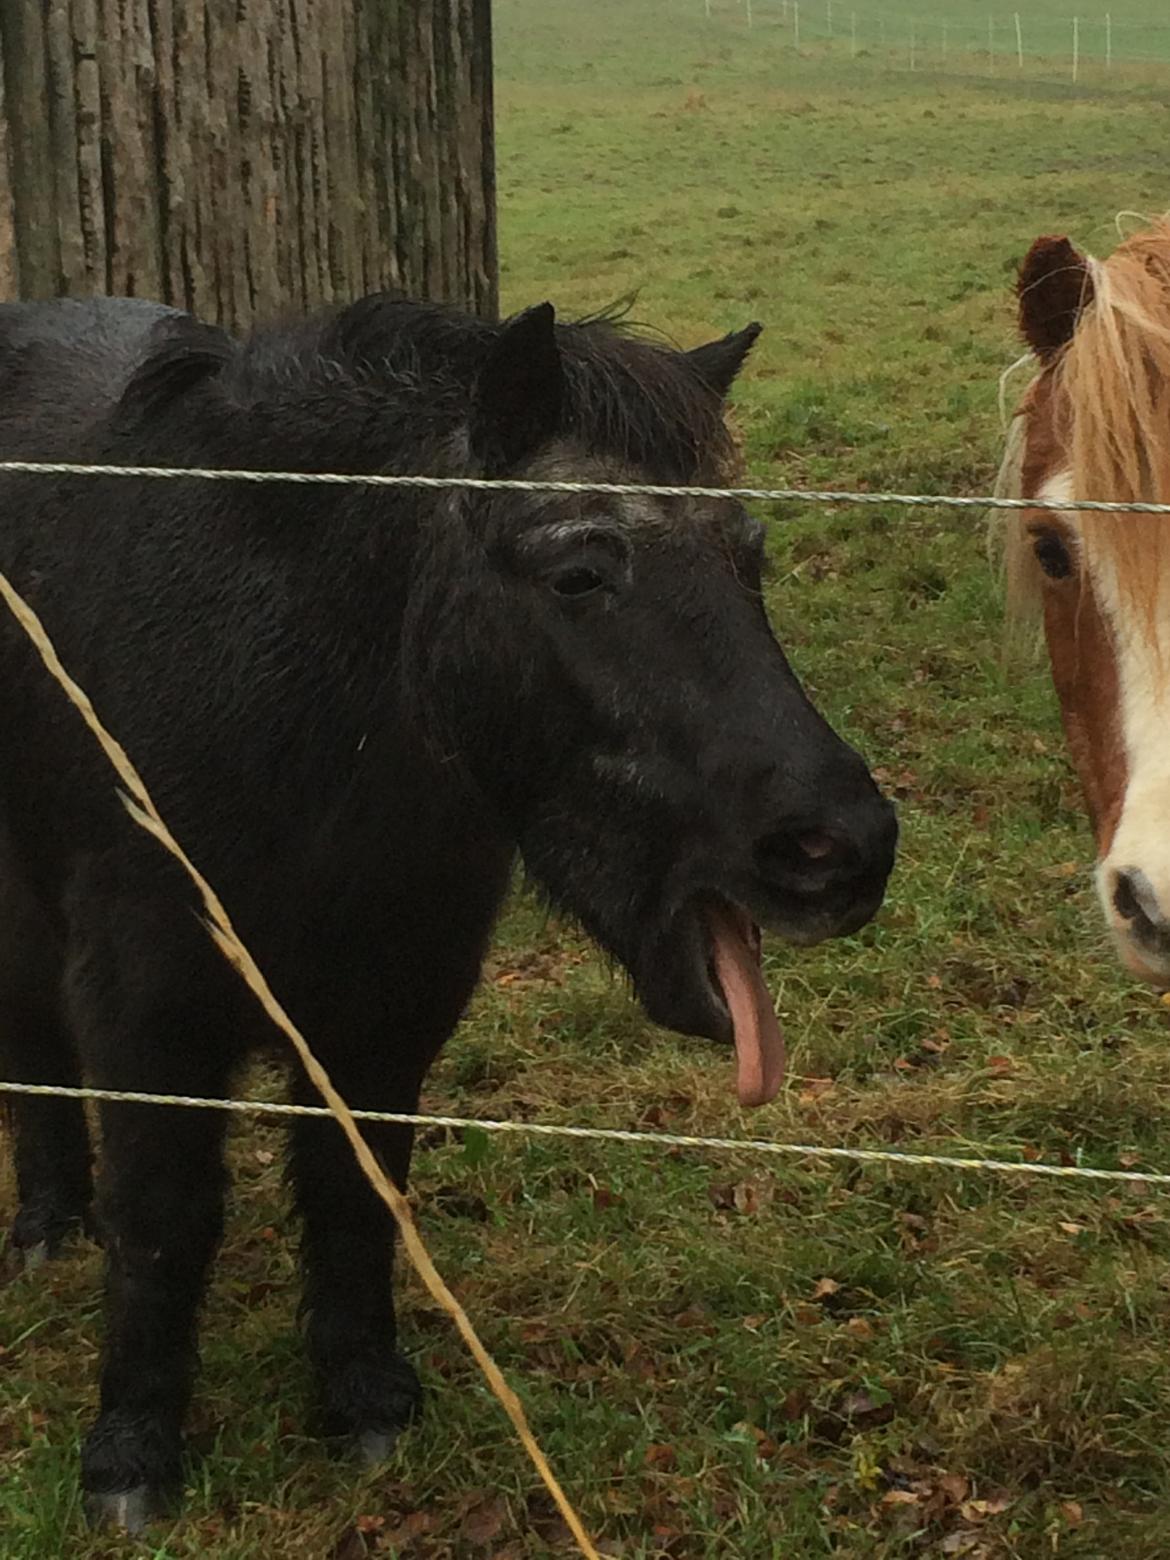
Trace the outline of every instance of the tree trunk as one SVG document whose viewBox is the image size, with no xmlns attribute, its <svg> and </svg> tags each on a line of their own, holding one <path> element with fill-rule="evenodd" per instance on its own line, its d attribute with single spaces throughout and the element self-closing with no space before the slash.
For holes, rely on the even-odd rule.
<svg viewBox="0 0 1170 1560">
<path fill-rule="evenodd" d="M 490 0 L 0 0 L 0 298 L 115 293 L 171 302 L 231 328 L 383 289 L 452 302 L 494 318 L 497 294 Z"/>
</svg>

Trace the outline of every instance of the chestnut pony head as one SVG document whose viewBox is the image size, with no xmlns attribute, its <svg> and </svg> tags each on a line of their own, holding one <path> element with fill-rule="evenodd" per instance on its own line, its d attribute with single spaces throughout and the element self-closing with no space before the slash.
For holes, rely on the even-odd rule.
<svg viewBox="0 0 1170 1560">
<path fill-rule="evenodd" d="M 1125 965 L 1159 986 L 1170 987 L 1170 516 L 1112 515 L 1081 511 L 1023 510 L 1007 526 L 1008 591 L 1015 607 L 1040 605 L 1063 722 L 1095 832 L 1100 900 Z M 1170 218 L 1124 241 L 1104 262 L 1081 254 L 1064 238 L 1038 238 L 1022 265 L 1018 285 L 1020 329 L 1035 358 L 1036 372 L 1015 415 L 1000 486 L 1019 497 L 1170 503 Z"/>
</svg>

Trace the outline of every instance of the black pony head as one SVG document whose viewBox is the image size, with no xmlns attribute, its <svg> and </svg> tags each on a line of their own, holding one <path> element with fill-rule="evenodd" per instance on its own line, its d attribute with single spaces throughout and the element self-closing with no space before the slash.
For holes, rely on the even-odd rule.
<svg viewBox="0 0 1170 1560">
<path fill-rule="evenodd" d="M 892 861 L 895 823 L 861 759 L 837 737 L 809 702 L 771 632 L 760 597 L 764 531 L 737 502 L 716 498 L 503 491 L 462 497 L 411 637 L 417 679 L 434 696 L 448 750 L 458 752 L 517 842 L 531 877 L 626 967 L 649 1014 L 668 1028 L 738 1042 L 742 1099 L 767 1098 L 779 1083 L 779 1038 L 757 967 L 759 921 L 802 943 L 857 929 L 877 910 Z M 718 484 L 735 469 L 723 401 L 760 331 L 757 324 L 686 353 L 638 338 L 603 320 L 561 326 L 545 303 L 482 335 L 466 403 L 466 458 L 477 473 L 523 480 L 675 485 Z"/>
</svg>

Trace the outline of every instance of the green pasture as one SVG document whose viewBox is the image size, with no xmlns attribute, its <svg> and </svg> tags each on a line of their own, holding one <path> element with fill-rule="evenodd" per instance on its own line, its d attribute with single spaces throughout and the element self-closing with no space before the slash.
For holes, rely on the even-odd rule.
<svg viewBox="0 0 1170 1560">
<path fill-rule="evenodd" d="M 527 1405 L 533 1428 L 604 1551 L 638 1560 L 789 1560 L 949 1555 L 1151 1560 L 1170 1553 L 1170 1201 L 1156 1188 L 925 1169 L 853 1167 L 738 1155 L 427 1133 L 417 1161 L 416 1200 L 431 1249 Z M 775 0 L 755 0 L 752 29 L 733 1 L 646 0 L 495 0 L 504 305 L 552 300 L 569 316 L 635 293 L 633 314 L 688 345 L 756 318 L 767 325 L 733 404 L 753 480 L 908 491 L 987 492 L 998 460 L 998 376 L 1017 356 L 1010 291 L 1015 265 L 1037 233 L 1069 231 L 1101 253 L 1115 243 L 1114 215 L 1169 205 L 1170 63 L 1087 70 L 1076 88 L 1053 68 L 988 74 L 957 58 L 930 70 L 813 35 L 797 56 Z M 427 1087 L 427 1106 L 471 1114 L 1140 1169 L 1170 1169 L 1170 1011 L 1115 970 L 1092 897 L 1091 849 L 1042 662 L 1002 655 L 1001 612 L 983 521 L 971 514 L 787 507 L 772 512 L 770 610 L 797 669 L 900 801 L 904 845 L 886 909 L 860 936 L 807 953 L 769 945 L 767 961 L 790 1043 L 791 1082 L 779 1102 L 749 1117 L 735 1107 L 727 1054 L 653 1030 L 582 939 L 518 897 L 502 926 L 480 998 Z M 409 1274 L 402 1284 L 403 1339 L 430 1389 L 428 1418 L 377 1474 L 329 1460 L 304 1433 L 307 1381 L 295 1333 L 294 1228 L 278 1177 L 279 1131 L 250 1124 L 234 1130 L 230 1232 L 208 1303 L 186 1512 L 133 1551 L 154 1558 L 504 1560 L 566 1553 L 564 1530 L 453 1331 Z M 9 1257 L 0 1294 L 0 1554 L 7 1560 L 113 1556 L 126 1544 L 84 1533 L 75 1496 L 78 1435 L 94 1408 L 100 1257 L 82 1245 L 59 1264 L 23 1275 Z M 938 0 L 930 13 L 986 27 L 988 6 Z M 1145 0 L 1113 0 L 1114 24 L 1149 20 Z M 1053 0 L 1023 16 L 1056 27 L 1072 0 Z"/>
</svg>

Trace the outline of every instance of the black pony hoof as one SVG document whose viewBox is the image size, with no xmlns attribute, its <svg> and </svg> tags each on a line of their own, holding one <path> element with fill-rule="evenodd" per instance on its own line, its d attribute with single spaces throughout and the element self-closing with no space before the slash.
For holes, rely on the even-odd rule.
<svg viewBox="0 0 1170 1560">
<path fill-rule="evenodd" d="M 338 1367 L 321 1381 L 322 1394 L 315 1426 L 334 1446 L 335 1451 L 343 1455 L 354 1448 L 367 1465 L 381 1464 L 389 1457 L 401 1432 L 417 1420 L 422 1410 L 422 1388 L 414 1368 L 398 1353 L 387 1356 L 351 1360 Z"/>
<path fill-rule="evenodd" d="M 56 1254 L 56 1250 L 52 1249 L 47 1241 L 43 1240 L 31 1245 L 24 1245 L 14 1240 L 13 1244 L 20 1257 L 23 1270 L 26 1274 L 34 1273 L 51 1261 Z"/>
<path fill-rule="evenodd" d="M 63 1209 L 41 1201 L 33 1201 L 20 1208 L 13 1222 L 10 1238 L 12 1247 L 22 1253 L 25 1270 L 31 1271 L 61 1255 L 63 1247 L 79 1233 L 89 1233 L 85 1216 L 82 1212 Z"/>
<path fill-rule="evenodd" d="M 138 1533 L 151 1521 L 166 1517 L 176 1508 L 182 1489 L 182 1443 L 176 1422 L 115 1409 L 102 1413 L 83 1442 L 81 1457 L 82 1486 L 86 1513 L 91 1525 Z"/>
<path fill-rule="evenodd" d="M 400 1430 L 376 1430 L 370 1429 L 359 1433 L 356 1438 L 356 1445 L 359 1457 L 366 1466 L 372 1468 L 377 1467 L 388 1461 L 399 1438 Z"/>
<path fill-rule="evenodd" d="M 86 1518 L 91 1528 L 120 1531 L 132 1535 L 138 1535 L 152 1522 L 165 1514 L 167 1503 L 162 1494 L 151 1486 L 145 1483 L 125 1491 L 86 1494 L 84 1503 Z"/>
</svg>

